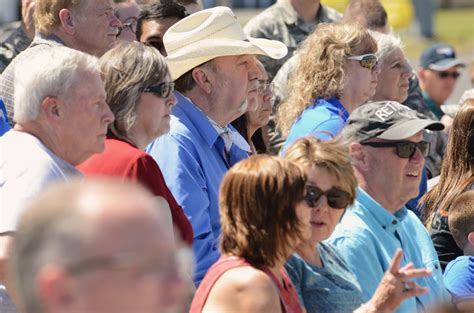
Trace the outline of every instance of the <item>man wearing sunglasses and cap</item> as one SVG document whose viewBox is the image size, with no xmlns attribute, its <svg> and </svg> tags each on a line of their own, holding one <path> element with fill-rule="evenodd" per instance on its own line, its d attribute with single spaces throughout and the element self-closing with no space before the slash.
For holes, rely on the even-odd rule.
<svg viewBox="0 0 474 313">
<path fill-rule="evenodd" d="M 359 186 L 353 207 L 344 216 L 329 240 L 336 247 L 357 277 L 362 289 L 364 302 L 369 300 L 390 264 L 391 259 L 397 248 L 402 248 L 405 254 L 400 267 L 407 266 L 411 261 L 415 268 L 429 268 L 433 274 L 428 277 L 420 277 L 412 280 L 421 286 L 430 288 L 428 293 L 404 301 L 396 312 L 416 312 L 421 309 L 425 309 L 444 298 L 446 294 L 439 262 L 428 232 L 416 215 L 404 206 L 407 201 L 417 195 L 425 157 L 429 153 L 430 143 L 423 140 L 423 130 L 441 131 L 444 127 L 442 123 L 423 118 L 415 111 L 397 102 L 389 101 L 383 101 L 365 104 L 352 112 L 343 131 L 343 138 L 348 144 Z M 412 284 L 408 279 L 405 283 L 408 290 Z"/>
<path fill-rule="evenodd" d="M 167 54 L 167 61 L 172 79 L 175 81 L 177 105 L 173 108 L 169 134 L 159 138 L 146 149 L 153 156 L 161 168 L 168 186 L 178 202 L 183 208 L 193 227 L 194 235 L 193 247 L 196 263 L 193 280 L 198 285 L 210 266 L 219 258 L 218 239 L 220 232 L 220 218 L 218 206 L 218 191 L 221 180 L 226 171 L 235 163 L 247 157 L 250 148 L 244 138 L 229 124 L 247 111 L 248 99 L 258 94 L 260 72 L 255 55 L 262 55 L 277 59 L 284 57 L 287 52 L 286 46 L 278 41 L 252 38 L 245 35 L 237 19 L 228 7 L 216 7 L 195 13 L 181 20 L 169 28 L 163 37 L 163 41 Z"/>
<path fill-rule="evenodd" d="M 442 43 L 438 43 L 424 50 L 420 59 L 420 67 L 417 71 L 417 75 L 419 79 L 420 87 L 422 89 L 423 99 L 426 105 L 435 116 L 447 126 L 451 124 L 452 119 L 443 113 L 441 107 L 453 92 L 457 80 L 461 74 L 461 68 L 465 67 L 465 63 L 456 58 L 456 54 L 452 46 Z"/>
</svg>

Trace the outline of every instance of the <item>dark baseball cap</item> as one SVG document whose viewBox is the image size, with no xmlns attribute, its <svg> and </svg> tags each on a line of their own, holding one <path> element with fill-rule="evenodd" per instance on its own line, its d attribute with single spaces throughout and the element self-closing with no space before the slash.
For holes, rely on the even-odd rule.
<svg viewBox="0 0 474 313">
<path fill-rule="evenodd" d="M 365 104 L 359 107 L 352 112 L 343 131 L 344 138 L 349 139 L 354 142 L 362 142 L 372 138 L 377 138 L 389 140 L 402 140 L 412 136 L 424 129 L 439 131 L 444 129 L 444 125 L 439 122 L 425 118 L 419 113 L 395 101 L 380 101 Z"/>
<path fill-rule="evenodd" d="M 420 65 L 422 68 L 431 69 L 437 71 L 444 71 L 454 66 L 459 66 L 466 67 L 465 63 L 458 59 L 456 59 L 456 54 L 453 47 L 449 45 L 442 43 L 437 43 L 428 48 L 424 50 L 420 58 Z"/>
</svg>

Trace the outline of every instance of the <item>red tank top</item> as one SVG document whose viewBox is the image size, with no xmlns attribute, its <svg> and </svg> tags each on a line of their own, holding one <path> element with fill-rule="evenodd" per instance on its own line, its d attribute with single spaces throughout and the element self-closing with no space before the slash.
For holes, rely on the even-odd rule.
<svg viewBox="0 0 474 313">
<path fill-rule="evenodd" d="M 237 257 L 230 257 L 222 256 L 208 271 L 196 292 L 190 308 L 190 313 L 201 313 L 206 302 L 210 292 L 217 280 L 227 271 L 234 268 L 249 266 L 253 267 L 245 260 Z M 302 313 L 303 311 L 296 291 L 285 269 L 283 267 L 281 271 L 283 282 L 282 284 L 267 267 L 259 268 L 259 269 L 267 274 L 271 279 L 277 288 L 279 293 L 280 300 L 282 311 L 284 313 Z"/>
</svg>

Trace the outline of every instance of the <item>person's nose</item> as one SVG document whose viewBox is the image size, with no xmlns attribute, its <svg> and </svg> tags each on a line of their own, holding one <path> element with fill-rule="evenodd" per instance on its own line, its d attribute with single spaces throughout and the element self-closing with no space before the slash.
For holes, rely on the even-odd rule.
<svg viewBox="0 0 474 313">
<path fill-rule="evenodd" d="M 111 124 L 115 119 L 113 112 L 110 109 L 109 105 L 106 104 L 105 107 L 105 111 L 103 116 L 103 120 L 105 124 Z"/>
<path fill-rule="evenodd" d="M 118 28 L 122 26 L 122 24 L 120 20 L 119 20 L 115 14 L 110 14 L 110 17 L 109 24 L 111 27 Z"/>
<path fill-rule="evenodd" d="M 167 104 L 167 106 L 171 106 L 172 107 L 176 105 L 177 104 L 177 100 L 176 96 L 174 92 L 173 91 L 167 99 L 166 98 Z"/>
</svg>

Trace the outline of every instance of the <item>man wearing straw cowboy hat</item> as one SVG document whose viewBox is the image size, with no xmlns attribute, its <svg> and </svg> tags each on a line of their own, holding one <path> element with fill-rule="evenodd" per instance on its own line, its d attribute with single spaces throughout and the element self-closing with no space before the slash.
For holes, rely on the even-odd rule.
<svg viewBox="0 0 474 313">
<path fill-rule="evenodd" d="M 192 14 L 170 27 L 164 36 L 163 41 L 168 54 L 167 59 L 171 75 L 176 85 L 178 103 L 172 110 L 170 134 L 160 137 L 146 149 L 160 165 L 167 183 L 173 194 L 181 205 L 193 226 L 194 234 L 193 248 L 196 264 L 193 280 L 198 285 L 210 266 L 219 258 L 218 243 L 217 239 L 220 234 L 220 221 L 218 205 L 218 189 L 223 175 L 233 164 L 247 157 L 248 143 L 229 124 L 247 111 L 247 98 L 254 96 L 257 92 L 260 73 L 255 55 L 263 55 L 276 59 L 284 57 L 287 52 L 286 45 L 277 41 L 252 38 L 245 35 L 234 13 L 228 7 L 216 7 Z"/>
</svg>

